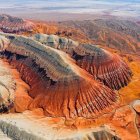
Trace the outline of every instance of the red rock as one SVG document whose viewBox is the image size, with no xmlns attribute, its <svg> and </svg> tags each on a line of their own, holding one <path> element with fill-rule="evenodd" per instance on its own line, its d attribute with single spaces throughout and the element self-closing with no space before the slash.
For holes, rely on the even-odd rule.
<svg viewBox="0 0 140 140">
<path fill-rule="evenodd" d="M 132 73 L 130 69 L 124 60 L 122 60 L 122 58 L 116 54 L 111 54 L 110 52 L 103 49 L 96 45 L 83 44 L 79 44 L 79 43 L 70 39 L 65 38 L 54 35 L 37 34 L 32 37 L 36 40 L 51 47 L 61 50 L 69 54 L 77 61 L 77 65 L 89 72 L 89 73 L 93 75 L 94 79 L 100 80 L 102 82 L 107 86 L 113 89 L 119 90 L 121 88 L 125 86 L 130 82 L 132 75 Z"/>
<path fill-rule="evenodd" d="M 86 45 L 81 45 L 81 47 L 77 47 L 77 48 L 73 57 L 77 60 L 77 64 L 82 68 L 86 70 L 94 76 L 94 79 L 100 80 L 102 82 L 107 86 L 113 89 L 119 90 L 121 88 L 125 86 L 127 86 L 131 79 L 132 75 L 132 73 L 129 67 L 125 61 L 119 56 L 117 54 L 113 54 L 95 45 L 91 45 L 85 44 Z"/>
<path fill-rule="evenodd" d="M 26 110 L 28 110 L 28 108 L 32 101 L 32 98 L 26 93 L 18 93 L 20 94 L 16 95 L 14 103 L 16 113 L 17 112 L 22 112 Z"/>
<path fill-rule="evenodd" d="M 39 108 L 43 108 L 47 116 L 53 116 L 53 117 L 57 116 L 71 118 L 77 117 L 79 116 L 88 118 L 92 118 L 96 116 L 100 115 L 116 107 L 118 99 L 118 95 L 110 89 L 102 84 L 94 80 L 92 76 L 85 71 L 78 67 L 75 63 L 69 56 L 62 52 L 52 48 L 46 46 L 26 37 L 13 35 L 7 35 L 3 34 L 10 40 L 10 45 L 3 52 L 4 57 L 8 59 L 11 64 L 18 69 L 21 74 L 22 78 L 29 84 L 31 89 L 29 95 L 34 99 L 30 105 L 29 109 Z"/>
<path fill-rule="evenodd" d="M 44 112 L 42 108 L 37 108 L 33 110 L 32 109 L 32 114 L 36 116 L 44 116 Z"/>
<path fill-rule="evenodd" d="M 92 40 L 89 42 L 94 42 L 94 44 L 99 44 L 103 46 L 108 48 L 112 48 L 119 51 L 123 53 L 135 53 L 139 54 L 140 48 L 139 50 L 140 42 L 140 37 L 139 32 L 140 34 L 140 28 L 138 24 L 137 24 L 135 20 L 134 21 L 130 20 L 124 20 L 112 18 L 102 18 L 100 19 L 89 20 L 83 21 L 71 21 L 61 22 L 59 23 L 63 26 L 67 26 L 67 28 L 73 28 L 75 31 L 80 30 L 87 37 Z M 76 40 L 77 40 L 78 36 L 77 39 L 75 36 Z M 83 39 L 86 40 L 86 38 Z"/>
<path fill-rule="evenodd" d="M 7 15 L 0 15 L 0 28 L 3 32 L 10 33 L 26 32 L 27 30 L 27 32 L 33 30 L 34 25 L 35 27 L 34 23 L 31 22 L 27 20 L 24 20 L 24 19 L 11 16 Z"/>
<path fill-rule="evenodd" d="M 114 129 L 115 127 L 116 134 L 117 132 L 120 136 L 122 140 L 127 140 L 125 139 L 132 140 L 138 140 L 139 138 L 139 133 L 137 129 L 136 122 L 137 124 L 136 119 L 136 113 L 131 106 L 132 105 L 125 105 L 127 106 L 123 106 L 117 109 L 116 110 L 112 119 L 111 120 L 110 124 Z"/>
</svg>

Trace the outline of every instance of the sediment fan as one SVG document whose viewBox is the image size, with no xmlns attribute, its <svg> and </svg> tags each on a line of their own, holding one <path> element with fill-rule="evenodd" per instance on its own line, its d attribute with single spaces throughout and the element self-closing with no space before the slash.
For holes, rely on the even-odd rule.
<svg viewBox="0 0 140 140">
<path fill-rule="evenodd" d="M 61 37 L 55 35 L 35 34 L 32 38 L 42 43 L 52 47 L 63 51 L 66 52 L 71 55 L 71 57 L 75 59 L 80 67 L 84 69 L 93 75 L 94 79 L 97 79 L 104 83 L 107 86 L 113 89 L 119 90 L 121 88 L 125 86 L 130 82 L 132 75 L 132 73 L 130 69 L 126 63 L 116 54 L 111 53 L 101 48 L 100 48 L 96 45 L 84 44 L 80 44 L 77 42 L 67 38 Z"/>
<path fill-rule="evenodd" d="M 16 33 L 25 31 L 29 31 L 33 29 L 34 25 L 33 23 L 27 20 L 23 20 L 22 18 L 19 18 L 7 15 L 0 15 L 0 28 L 3 32 L 10 33 Z"/>
<path fill-rule="evenodd" d="M 46 115 L 55 117 L 56 116 L 63 116 L 69 118 L 69 117 L 73 118 L 79 116 L 89 118 L 95 117 L 104 113 L 115 107 L 118 101 L 118 95 L 110 89 L 97 81 L 93 80 L 93 77 L 84 70 L 80 68 L 76 65 L 74 60 L 70 58 L 67 54 L 61 51 L 52 48 L 26 37 L 8 34 L 1 33 L 1 38 L 2 42 L 8 42 L 4 40 L 8 39 L 10 43 L 7 47 L 3 47 L 4 45 L 0 46 L 1 51 L 1 55 L 9 61 L 9 63 L 17 68 L 21 74 L 22 78 L 29 84 L 31 88 L 29 94 L 33 99 L 32 103 L 29 105 L 29 109 L 40 107 L 44 109 Z"/>
</svg>

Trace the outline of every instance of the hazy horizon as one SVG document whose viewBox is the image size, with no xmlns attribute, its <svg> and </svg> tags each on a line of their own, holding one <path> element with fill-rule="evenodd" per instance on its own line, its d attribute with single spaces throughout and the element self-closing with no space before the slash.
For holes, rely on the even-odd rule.
<svg viewBox="0 0 140 140">
<path fill-rule="evenodd" d="M 123 0 L 125 1 L 117 0 L 21 0 L 23 1 L 17 0 L 1 0 L 0 9 L 1 14 L 9 14 L 19 16 L 26 16 L 33 17 L 35 13 L 37 16 L 42 14 L 44 16 L 46 13 L 46 17 L 49 13 L 53 14 L 51 13 L 63 14 L 91 14 L 98 15 L 96 14 L 103 15 L 117 16 L 124 17 L 135 17 L 139 18 L 140 12 L 140 0 Z"/>
</svg>

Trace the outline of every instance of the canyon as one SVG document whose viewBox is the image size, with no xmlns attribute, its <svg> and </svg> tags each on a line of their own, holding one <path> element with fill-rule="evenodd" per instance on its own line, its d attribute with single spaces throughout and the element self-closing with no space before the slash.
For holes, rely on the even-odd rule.
<svg viewBox="0 0 140 140">
<path fill-rule="evenodd" d="M 13 139 L 49 140 L 86 139 L 104 140 L 108 139 L 121 140 L 137 140 L 139 139 L 140 107 L 139 95 L 140 91 L 139 85 L 140 79 L 140 70 L 139 41 L 140 29 L 138 23 L 125 21 L 113 20 L 112 22 L 108 19 L 97 20 L 93 21 L 74 21 L 54 23 L 49 23 L 27 20 L 22 19 L 5 15 L 0 15 L 0 64 L 1 62 L 0 73 L 1 111 L 0 120 L 0 128 L 6 137 Z"/>
</svg>

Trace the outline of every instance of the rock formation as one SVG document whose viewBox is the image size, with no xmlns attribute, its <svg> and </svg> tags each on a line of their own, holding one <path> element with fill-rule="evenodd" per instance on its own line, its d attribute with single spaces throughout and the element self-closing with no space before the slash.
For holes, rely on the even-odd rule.
<svg viewBox="0 0 140 140">
<path fill-rule="evenodd" d="M 114 19 L 107 18 L 109 19 L 103 18 L 100 19 L 91 20 L 79 21 L 72 21 L 60 22 L 59 24 L 62 26 L 67 26 L 67 28 L 74 28 L 75 30 L 79 30 L 82 32 L 89 38 L 95 43 L 93 44 L 97 44 L 110 48 L 114 48 L 112 49 L 118 50 L 123 53 L 129 53 L 133 54 L 135 53 L 139 54 L 140 50 L 140 26 L 134 21 L 122 20 Z"/>
<path fill-rule="evenodd" d="M 23 20 L 22 18 L 19 18 L 7 15 L 0 15 L 0 29 L 4 32 L 8 33 L 12 33 L 27 32 L 33 30 L 34 24 L 31 22 L 27 20 Z"/>
<path fill-rule="evenodd" d="M 0 129 L 6 134 L 11 138 L 18 140 L 24 140 L 22 139 L 31 140 L 47 140 L 51 139 L 47 137 L 45 138 L 44 138 L 37 136 L 37 134 L 34 135 L 34 134 L 27 132 L 27 130 L 23 130 L 18 128 L 17 126 L 12 124 L 5 121 L 0 121 Z M 108 132 L 102 128 L 100 128 L 100 130 L 93 132 L 95 131 L 85 134 L 84 134 L 80 136 L 74 136 L 71 138 L 53 138 L 53 140 L 80 140 L 84 139 L 89 140 L 121 140 L 120 138 L 114 135 L 110 132 Z"/>
<path fill-rule="evenodd" d="M 41 43 L 54 48 L 65 52 L 71 55 L 72 56 L 74 51 L 79 45 L 79 43 L 71 39 L 69 39 L 64 37 L 60 37 L 56 35 L 50 34 L 52 35 L 42 34 L 33 34 L 31 38 L 40 42 Z"/>
<path fill-rule="evenodd" d="M 49 23 L 33 22 L 1 14 L 0 19 L 0 113 L 9 112 L 9 106 L 13 100 L 11 113 L 0 115 L 0 140 L 3 132 L 13 139 L 40 139 L 44 138 L 49 139 L 71 139 L 71 140 L 78 139 L 113 140 L 136 140 L 140 139 L 140 116 L 139 83 L 140 79 L 139 68 L 140 61 L 139 54 L 140 29 L 135 22 L 129 21 L 100 19 L 92 21 L 72 21 L 57 23 L 61 26 Z M 128 60 L 129 65 L 117 54 L 119 49 L 124 60 Z M 9 34 L 11 33 L 27 35 L 31 37 Z M 133 72 L 133 77 L 132 82 L 128 85 L 132 77 L 132 73 L 129 67 L 130 66 Z M 104 129 L 99 129 L 107 126 L 109 132 Z M 6 68 L 5 63 L 10 67 Z M 119 89 L 119 93 L 114 91 Z M 121 95 L 122 102 L 119 101 Z M 5 140 L 8 137 L 4 135 Z M 99 44 L 97 45 L 90 45 L 92 44 Z"/>
<path fill-rule="evenodd" d="M 4 63 L 0 60 L 0 113 L 4 113 L 11 109 L 12 106 L 13 108 L 12 103 L 13 101 L 15 96 L 14 93 L 15 93 L 16 85 L 15 81 L 11 74 L 9 69 L 7 68 L 9 67 L 5 67 Z"/>
<path fill-rule="evenodd" d="M 94 80 L 93 80 L 92 76 L 85 71 L 79 68 L 75 63 L 69 56 L 62 52 L 52 48 L 45 46 L 38 42 L 26 37 L 9 34 L 5 34 L 1 33 L 1 35 L 6 37 L 10 42 L 7 48 L 3 49 L 1 54 L 4 58 L 8 59 L 10 64 L 17 68 L 21 74 L 22 78 L 29 84 L 31 88 L 29 94 L 33 99 L 32 103 L 29 105 L 29 109 L 40 107 L 44 109 L 46 116 L 64 116 L 68 118 L 71 117 L 73 118 L 78 116 L 82 116 L 88 118 L 94 117 L 105 112 L 116 105 L 118 100 L 118 95 L 108 88 Z"/>
<path fill-rule="evenodd" d="M 103 49 L 102 49 L 95 45 L 91 45 L 85 44 L 86 45 L 82 45 L 82 47 L 78 47 L 78 48 L 73 56 L 77 61 L 77 64 L 82 68 L 86 70 L 91 73 L 94 77 L 94 78 L 99 80 L 109 87 L 113 89 L 119 90 L 121 88 L 125 86 L 127 86 L 131 79 L 132 75 L 132 73 L 130 69 L 126 63 L 116 54 L 112 54 L 109 52 Z"/>
<path fill-rule="evenodd" d="M 70 39 L 68 39 L 64 37 L 60 37 L 55 35 L 35 34 L 32 38 L 40 42 L 49 46 L 63 51 L 71 55 L 71 57 L 75 59 L 78 65 L 79 66 L 87 71 L 91 74 L 93 75 L 94 79 L 98 79 L 99 80 L 109 87 L 113 89 L 117 89 L 117 90 L 127 85 L 131 79 L 132 73 L 130 69 L 126 63 L 116 54 L 112 54 L 109 52 L 103 49 L 99 48 L 99 46 L 95 45 L 84 44 L 80 44 L 77 42 Z"/>
<path fill-rule="evenodd" d="M 81 140 L 85 139 L 88 140 L 127 140 L 139 140 L 139 128 L 140 118 L 139 114 L 140 102 L 138 99 L 130 104 L 118 107 L 115 111 L 111 111 L 104 115 L 93 119 L 89 119 L 83 118 L 80 117 L 74 120 L 65 120 L 64 118 L 60 117 L 59 118 L 43 117 L 40 109 L 36 109 L 33 111 L 27 111 L 23 113 L 13 114 L 4 114 L 0 116 L 0 129 L 7 134 L 12 138 L 16 137 L 20 140 L 20 138 L 24 139 L 28 139 L 28 138 L 32 139 L 39 138 L 47 140 Z M 67 123 L 66 125 L 66 121 L 68 121 Z"/>
<path fill-rule="evenodd" d="M 7 48 L 10 42 L 8 39 L 3 36 L 0 36 L 0 51 L 6 50 L 4 49 Z"/>
<path fill-rule="evenodd" d="M 32 134 L 25 131 L 21 130 L 17 127 L 11 124 L 9 124 L 3 121 L 0 122 L 0 127 L 3 133 L 7 135 L 9 137 L 11 137 L 8 139 L 7 137 L 7 140 L 9 140 L 11 139 L 10 138 L 15 140 L 20 140 L 24 139 L 29 140 L 45 140 L 43 139 L 33 135 Z"/>
</svg>

